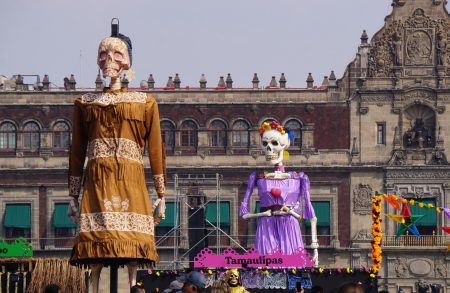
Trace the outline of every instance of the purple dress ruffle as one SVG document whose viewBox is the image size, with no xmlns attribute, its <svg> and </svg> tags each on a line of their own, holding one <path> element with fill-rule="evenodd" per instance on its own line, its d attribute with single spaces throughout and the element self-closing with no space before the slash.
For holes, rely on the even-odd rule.
<svg viewBox="0 0 450 293">
<path fill-rule="evenodd" d="M 288 179 L 276 179 L 258 178 L 255 172 L 250 175 L 247 190 L 243 201 L 240 207 L 240 215 L 242 216 L 249 213 L 249 201 L 255 186 L 258 188 L 258 192 L 261 208 L 277 205 L 292 207 L 299 203 L 298 207 L 295 211 L 305 219 L 310 219 L 316 216 L 310 200 L 309 189 L 310 186 L 308 176 L 302 172 L 298 173 L 290 172 L 292 178 Z M 275 252 L 280 252 L 287 255 L 292 254 L 304 247 L 299 222 L 293 215 L 280 216 L 260 217 L 258 220 L 255 242 L 255 249 L 262 254 L 269 254 Z M 281 190 L 281 196 L 277 197 L 272 195 L 270 191 L 274 188 Z"/>
</svg>

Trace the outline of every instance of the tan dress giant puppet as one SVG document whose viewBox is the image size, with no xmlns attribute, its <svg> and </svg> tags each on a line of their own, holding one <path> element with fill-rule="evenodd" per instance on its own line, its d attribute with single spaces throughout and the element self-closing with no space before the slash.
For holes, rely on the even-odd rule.
<svg viewBox="0 0 450 293">
<path fill-rule="evenodd" d="M 164 193 L 165 189 L 165 165 L 160 128 L 158 106 L 152 95 L 136 92 L 128 92 L 120 86 L 120 71 L 129 69 L 131 65 L 131 41 L 125 36 L 118 34 L 114 37 L 108 37 L 101 41 L 98 52 L 98 64 L 103 72 L 103 76 L 112 78 L 110 86 L 101 93 L 89 93 L 77 98 L 74 106 L 72 143 L 70 152 L 69 173 L 69 191 L 72 198 L 68 213 L 70 217 L 79 222 L 79 232 L 72 251 L 70 262 L 75 265 L 90 264 L 93 272 L 93 291 L 97 293 L 99 276 L 102 266 L 111 264 L 128 265 L 130 282 L 131 286 L 135 284 L 137 263 L 150 264 L 158 261 L 154 238 L 154 225 L 159 219 L 164 217 L 165 209 Z M 154 185 L 159 198 L 152 207 L 145 180 L 143 154 L 147 142 Z M 158 206 L 159 214 L 154 221 L 152 210 Z M 78 198 L 82 188 L 81 206 L 78 210 Z M 87 156 L 87 163 L 84 171 L 84 163 Z"/>
</svg>

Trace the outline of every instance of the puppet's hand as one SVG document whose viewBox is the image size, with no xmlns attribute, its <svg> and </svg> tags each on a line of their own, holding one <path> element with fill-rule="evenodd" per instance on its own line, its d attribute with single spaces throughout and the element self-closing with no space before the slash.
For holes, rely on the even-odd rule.
<svg viewBox="0 0 450 293">
<path fill-rule="evenodd" d="M 73 198 L 72 198 L 69 203 L 68 209 L 67 212 L 68 217 L 75 223 L 78 223 L 80 214 L 79 213 L 79 203 L 77 199 Z"/>
</svg>

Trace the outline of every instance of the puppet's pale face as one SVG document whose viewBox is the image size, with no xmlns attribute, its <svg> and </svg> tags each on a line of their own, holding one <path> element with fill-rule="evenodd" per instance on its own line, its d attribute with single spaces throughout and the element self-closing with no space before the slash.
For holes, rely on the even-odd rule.
<svg viewBox="0 0 450 293">
<path fill-rule="evenodd" d="M 263 133 L 262 140 L 262 148 L 265 153 L 266 162 L 267 161 L 274 165 L 277 165 L 281 163 L 283 159 L 283 151 L 290 145 L 289 140 L 287 134 L 282 134 L 276 130 L 268 130 Z"/>
<path fill-rule="evenodd" d="M 128 70 L 130 67 L 130 61 L 127 47 L 125 43 L 121 40 L 117 38 L 110 37 L 103 39 L 99 46 L 98 53 L 98 64 L 103 73 L 103 78 L 109 77 L 113 77 L 117 78 L 122 70 Z"/>
</svg>

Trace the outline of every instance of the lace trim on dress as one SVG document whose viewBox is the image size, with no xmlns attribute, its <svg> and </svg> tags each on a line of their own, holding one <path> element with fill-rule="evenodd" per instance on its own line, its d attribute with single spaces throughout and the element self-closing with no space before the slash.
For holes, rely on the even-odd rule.
<svg viewBox="0 0 450 293">
<path fill-rule="evenodd" d="M 155 189 L 158 195 L 165 194 L 164 176 L 163 174 L 159 174 L 157 175 L 153 175 L 153 180 Z"/>
<path fill-rule="evenodd" d="M 90 93 L 84 94 L 81 98 L 81 102 L 84 104 L 97 104 L 106 106 L 109 105 L 113 105 L 121 103 L 146 103 L 147 96 L 145 93 L 137 92 L 126 92 L 122 93 L 101 93 L 100 94 Z"/>
<path fill-rule="evenodd" d="M 118 157 L 127 159 L 143 164 L 143 149 L 135 142 L 131 140 L 124 138 L 104 138 L 102 139 L 95 139 L 88 142 L 87 152 L 88 160 L 99 158 Z"/>
<path fill-rule="evenodd" d="M 69 195 L 74 197 L 78 197 L 80 193 L 81 189 L 81 176 L 70 176 L 69 179 Z"/>
<path fill-rule="evenodd" d="M 149 216 L 130 212 L 101 212 L 99 213 L 84 213 L 80 215 L 80 232 L 109 231 L 114 231 L 137 232 L 152 235 L 154 235 L 154 223 L 153 216 Z"/>
</svg>

